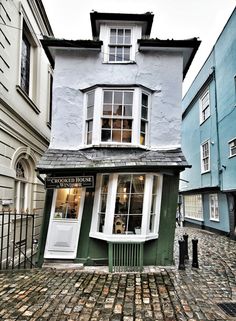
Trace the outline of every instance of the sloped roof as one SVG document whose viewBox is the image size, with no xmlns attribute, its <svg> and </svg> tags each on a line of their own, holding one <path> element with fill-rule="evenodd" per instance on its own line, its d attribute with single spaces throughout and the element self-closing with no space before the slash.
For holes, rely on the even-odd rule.
<svg viewBox="0 0 236 321">
<path fill-rule="evenodd" d="M 154 50 L 163 51 L 161 50 L 168 51 L 178 51 L 182 53 L 183 55 L 183 80 L 191 64 L 196 53 L 201 42 L 195 36 L 195 38 L 180 40 L 170 39 L 162 40 L 157 38 L 153 39 L 138 39 L 139 49 L 141 51 L 147 51 Z"/>
<path fill-rule="evenodd" d="M 150 13 L 152 12 L 147 12 L 143 14 L 120 13 L 107 13 L 94 11 L 90 13 L 90 17 L 92 30 L 93 37 L 98 37 L 99 35 L 100 27 L 100 23 L 106 21 L 106 22 L 111 21 L 109 22 L 120 21 L 128 21 L 129 23 L 136 22 L 142 23 L 143 27 L 142 28 L 142 34 L 146 36 L 149 36 L 151 31 L 153 20 L 154 14 Z"/>
<path fill-rule="evenodd" d="M 101 172 L 108 169 L 117 170 L 134 169 L 134 167 L 145 168 L 155 168 L 160 167 L 168 168 L 172 167 L 181 168 L 189 167 L 183 154 L 180 148 L 173 150 L 146 150 L 139 148 L 119 148 L 112 147 L 108 148 L 93 148 L 81 150 L 70 150 L 48 149 L 42 157 L 38 164 L 37 169 L 39 172 L 44 173 L 60 170 L 67 170 L 71 169 L 96 171 Z"/>
</svg>

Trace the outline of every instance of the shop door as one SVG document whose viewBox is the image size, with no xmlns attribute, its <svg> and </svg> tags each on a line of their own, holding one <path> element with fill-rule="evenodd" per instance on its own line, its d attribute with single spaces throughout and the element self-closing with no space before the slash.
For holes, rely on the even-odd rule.
<svg viewBox="0 0 236 321">
<path fill-rule="evenodd" d="M 52 205 L 51 214 L 48 232 L 44 257 L 46 258 L 59 259 L 72 259 L 76 258 L 76 255 L 78 243 L 83 210 L 84 201 L 85 193 L 85 188 L 72 188 L 68 189 L 58 189 L 54 191 L 54 195 Z"/>
</svg>

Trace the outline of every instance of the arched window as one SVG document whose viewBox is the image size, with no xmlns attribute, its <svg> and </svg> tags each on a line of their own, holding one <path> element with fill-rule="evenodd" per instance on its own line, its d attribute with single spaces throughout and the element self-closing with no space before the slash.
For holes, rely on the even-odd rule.
<svg viewBox="0 0 236 321">
<path fill-rule="evenodd" d="M 24 211 L 28 208 L 29 204 L 29 201 L 27 196 L 28 188 L 28 168 L 27 163 L 24 159 L 20 159 L 16 164 L 16 169 L 15 167 L 16 172 L 15 187 L 15 207 L 18 212 Z"/>
</svg>

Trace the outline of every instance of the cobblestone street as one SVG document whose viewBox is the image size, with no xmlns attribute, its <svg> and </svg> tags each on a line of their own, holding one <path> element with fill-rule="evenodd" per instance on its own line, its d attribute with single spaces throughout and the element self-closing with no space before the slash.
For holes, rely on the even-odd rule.
<svg viewBox="0 0 236 321">
<path fill-rule="evenodd" d="M 61 321 L 68 320 L 95 321 L 99 320 L 126 321 L 157 320 L 172 321 L 176 320 L 187 321 L 209 321 L 236 320 L 227 315 L 218 307 L 216 303 L 229 302 L 236 302 L 236 267 L 235 242 L 223 236 L 217 235 L 201 230 L 186 228 L 179 228 L 176 230 L 175 257 L 176 265 L 172 267 L 147 267 L 143 273 L 131 273 L 111 274 L 103 271 L 81 270 L 72 269 L 68 270 L 47 268 L 23 271 L 6 272 L 0 273 L 0 320 Z M 189 236 L 189 259 L 186 263 L 186 270 L 178 271 L 178 239 L 186 232 Z M 191 241 L 195 236 L 198 240 L 199 256 L 199 269 L 191 267 Z"/>
</svg>

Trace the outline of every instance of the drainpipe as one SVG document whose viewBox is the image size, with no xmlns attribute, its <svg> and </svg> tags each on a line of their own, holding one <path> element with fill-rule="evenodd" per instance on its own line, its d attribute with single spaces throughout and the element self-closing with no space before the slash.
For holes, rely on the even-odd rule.
<svg viewBox="0 0 236 321">
<path fill-rule="evenodd" d="M 219 136 L 219 130 L 218 123 L 219 125 L 218 118 L 218 113 L 217 96 L 217 89 L 215 71 L 215 48 L 213 48 L 213 53 L 214 53 L 213 57 L 214 61 L 214 66 L 212 67 L 213 73 L 213 77 L 215 93 L 215 103 L 214 108 L 215 106 L 216 122 L 216 130 L 217 148 L 217 170 L 218 182 L 218 186 L 221 190 L 221 182 L 222 184 L 221 177 L 222 173 L 221 162 L 220 153 Z"/>
</svg>

